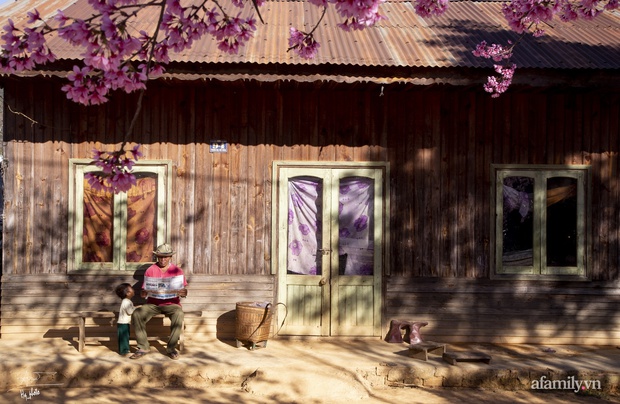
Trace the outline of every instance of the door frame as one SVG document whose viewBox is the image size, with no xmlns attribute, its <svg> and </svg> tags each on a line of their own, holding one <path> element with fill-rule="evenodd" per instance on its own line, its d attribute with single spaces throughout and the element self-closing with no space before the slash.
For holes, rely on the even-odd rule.
<svg viewBox="0 0 620 404">
<path fill-rule="evenodd" d="M 383 191 L 383 203 L 381 215 L 381 223 L 379 227 L 382 231 L 381 264 L 380 284 L 378 288 L 380 297 L 379 302 L 378 318 L 375 322 L 375 329 L 372 336 L 381 336 L 384 311 L 384 277 L 390 274 L 389 259 L 390 244 L 389 229 L 390 195 L 389 185 L 390 181 L 390 171 L 389 162 L 350 162 L 328 161 L 273 161 L 272 172 L 272 202 L 271 211 L 272 215 L 271 222 L 272 227 L 271 236 L 271 274 L 276 276 L 276 285 L 275 298 L 279 303 L 281 284 L 279 250 L 279 244 L 278 240 L 279 234 L 278 220 L 280 197 L 279 199 L 281 172 L 282 168 L 335 169 L 359 170 L 370 169 L 381 169 L 383 177 L 382 187 Z M 275 314 L 277 324 L 283 323 L 286 315 L 286 308 L 282 305 L 276 305 L 277 310 Z"/>
</svg>

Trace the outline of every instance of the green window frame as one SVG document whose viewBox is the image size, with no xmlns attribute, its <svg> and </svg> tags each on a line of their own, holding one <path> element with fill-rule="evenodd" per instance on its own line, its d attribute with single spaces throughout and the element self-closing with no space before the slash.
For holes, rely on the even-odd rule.
<svg viewBox="0 0 620 404">
<path fill-rule="evenodd" d="M 566 280 L 589 280 L 588 262 L 590 255 L 589 249 L 590 241 L 589 221 L 590 209 L 590 167 L 585 165 L 492 165 L 491 174 L 492 194 L 491 211 L 491 229 L 493 245 L 491 249 L 492 278 L 508 278 Z"/>
<path fill-rule="evenodd" d="M 150 248 L 169 241 L 169 232 L 171 220 L 171 182 L 172 162 L 168 160 L 138 161 L 132 170 L 137 178 L 148 178 L 151 192 L 150 199 L 147 203 L 150 221 L 146 226 L 149 230 L 148 240 L 141 250 L 150 252 L 140 257 L 138 262 L 132 262 L 132 257 L 128 257 L 128 224 L 128 198 L 131 198 L 132 190 L 126 193 L 107 194 L 102 205 L 109 209 L 100 221 L 107 224 L 109 229 L 106 234 L 106 258 L 99 262 L 88 258 L 84 251 L 89 248 L 84 241 L 86 230 L 85 223 L 89 220 L 86 216 L 91 216 L 85 200 L 85 173 L 98 171 L 97 167 L 92 164 L 92 160 L 82 159 L 69 159 L 69 196 L 68 271 L 94 270 L 125 271 L 134 271 L 148 263 L 154 262 Z"/>
</svg>

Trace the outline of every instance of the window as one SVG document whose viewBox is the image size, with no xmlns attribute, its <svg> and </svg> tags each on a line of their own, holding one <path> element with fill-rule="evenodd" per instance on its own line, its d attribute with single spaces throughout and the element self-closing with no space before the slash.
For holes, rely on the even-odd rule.
<svg viewBox="0 0 620 404">
<path fill-rule="evenodd" d="M 85 173 L 98 170 L 91 164 L 91 160 L 70 159 L 70 179 L 69 242 L 69 270 L 99 269 L 110 270 L 135 270 L 145 263 L 153 262 L 153 251 L 158 245 L 167 241 L 170 224 L 170 185 L 171 161 L 139 161 L 133 169 L 137 182 L 127 193 L 113 194 L 92 189 L 84 177 Z"/>
<path fill-rule="evenodd" d="M 492 205 L 492 234 L 495 242 L 493 251 L 494 273 L 495 277 L 525 277 L 567 279 L 587 279 L 587 251 L 589 203 L 589 166 L 507 166 L 493 165 L 492 170 L 493 201 Z"/>
</svg>

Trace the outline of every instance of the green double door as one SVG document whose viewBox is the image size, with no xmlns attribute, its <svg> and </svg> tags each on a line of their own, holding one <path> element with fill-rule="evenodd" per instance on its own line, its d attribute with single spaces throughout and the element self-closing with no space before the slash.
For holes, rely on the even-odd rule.
<svg viewBox="0 0 620 404">
<path fill-rule="evenodd" d="M 274 173 L 277 199 L 276 221 L 278 288 L 278 301 L 286 303 L 287 315 L 279 335 L 346 336 L 378 336 L 381 332 L 381 286 L 384 259 L 385 215 L 385 166 L 368 164 L 352 165 L 294 166 L 276 162 Z M 278 313 L 279 325 L 283 318 L 283 308 Z"/>
</svg>

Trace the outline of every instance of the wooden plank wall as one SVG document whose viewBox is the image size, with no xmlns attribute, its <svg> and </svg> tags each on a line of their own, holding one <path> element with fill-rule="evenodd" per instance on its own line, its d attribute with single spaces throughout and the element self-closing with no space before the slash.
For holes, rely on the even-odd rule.
<svg viewBox="0 0 620 404">
<path fill-rule="evenodd" d="M 41 274 L 39 275 L 6 275 L 2 277 L 2 316 L 0 322 L 1 339 L 11 339 L 68 338 L 77 336 L 77 324 L 75 319 L 63 318 L 58 313 L 65 312 L 88 311 L 118 311 L 121 302 L 114 292 L 115 285 L 128 281 L 138 289 L 143 279 L 138 275 L 77 275 Z M 185 311 L 202 311 L 202 317 L 186 317 L 186 334 L 188 338 L 217 338 L 227 340 L 235 339 L 235 311 L 237 302 L 274 302 L 274 281 L 272 276 L 233 276 L 217 275 L 211 276 L 194 274 L 188 276 L 188 298 L 181 300 Z M 87 335 L 115 337 L 116 333 L 116 325 L 110 325 L 110 319 L 90 319 L 87 323 L 88 330 Z M 152 329 L 160 335 L 166 335 L 166 330 L 157 329 L 157 324 L 162 325 L 162 320 L 154 319 Z M 135 298 L 134 304 L 141 304 L 144 300 Z"/>
<path fill-rule="evenodd" d="M 390 265 L 393 274 L 402 276 L 482 278 L 490 275 L 489 173 L 491 164 L 588 164 L 592 166 L 592 235 L 592 277 L 596 280 L 614 280 L 620 277 L 620 195 L 618 161 L 620 146 L 620 94 L 566 89 L 512 91 L 495 100 L 479 88 L 386 86 L 382 96 L 378 86 L 241 82 L 151 83 L 132 140 L 141 144 L 146 159 L 169 159 L 173 161 L 173 184 L 172 240 L 182 266 L 191 273 L 220 275 L 267 274 L 271 273 L 271 169 L 273 160 L 324 161 L 389 161 L 391 170 Z M 6 145 L 4 256 L 4 273 L 65 273 L 67 268 L 68 184 L 68 158 L 88 158 L 93 148 L 118 145 L 134 110 L 136 96 L 117 93 L 102 107 L 81 107 L 64 99 L 60 79 L 21 81 L 5 79 L 5 137 Z M 211 138 L 229 141 L 229 153 L 208 153 Z M 36 119 L 32 122 L 8 108 Z"/>
<path fill-rule="evenodd" d="M 509 284 L 488 280 L 490 272 L 490 164 L 589 164 L 592 169 L 592 240 L 589 272 L 594 282 L 566 285 L 570 293 L 552 294 L 555 304 L 571 308 L 592 300 L 607 309 L 617 296 L 606 292 L 620 280 L 620 174 L 617 167 L 620 148 L 620 94 L 614 91 L 569 88 L 515 88 L 494 100 L 479 87 L 387 85 L 384 89 L 372 84 L 347 84 L 239 81 L 227 83 L 213 81 L 188 83 L 167 81 L 150 83 L 131 141 L 142 144 L 145 159 L 170 159 L 173 163 L 173 203 L 171 240 L 177 252 L 178 263 L 192 276 L 229 276 L 242 283 L 256 276 L 271 278 L 271 173 L 273 160 L 322 161 L 386 161 L 390 163 L 390 204 L 389 264 L 391 271 L 385 304 L 384 324 L 391 316 L 411 312 L 399 307 L 402 302 L 424 303 L 429 296 L 412 278 L 423 284 L 433 278 L 482 282 L 487 290 L 510 290 Z M 3 243 L 3 275 L 8 276 L 37 275 L 63 278 L 67 276 L 68 200 L 68 158 L 88 158 L 94 147 L 111 148 L 121 142 L 135 106 L 136 96 L 117 93 L 104 106 L 84 107 L 67 101 L 60 88 L 65 82 L 54 78 L 21 80 L 1 78 L 5 89 L 4 132 L 6 165 Z M 459 292 L 467 303 L 461 311 L 462 318 L 478 318 L 483 307 L 495 304 L 496 294 Z M 473 336 L 479 339 L 510 335 L 513 330 L 488 320 Z M 549 331 L 560 340 L 584 341 L 572 325 L 556 325 Z M 73 305 L 90 304 L 87 284 L 77 283 Z M 604 325 L 593 320 L 594 341 L 615 340 Z M 229 141 L 228 154 L 208 153 L 211 138 Z M 11 335 L 10 312 L 3 294 L 2 334 Z M 526 292 L 524 310 L 548 301 Z M 609 327 L 618 325 L 618 312 L 607 311 Z M 516 325 L 523 321 L 523 314 L 511 313 Z M 583 320 L 566 310 L 567 320 Z M 44 306 L 45 298 L 39 295 L 33 302 Z M 427 319 L 438 320 L 437 314 L 428 313 Z M 530 334 L 533 340 L 542 340 L 540 334 Z M 1 286 L 8 292 L 16 283 Z M 508 294 L 516 303 L 522 296 Z M 450 296 L 444 290 L 437 297 Z"/>
<path fill-rule="evenodd" d="M 414 278 L 390 277 L 387 281 L 386 290 L 385 337 L 390 319 L 429 322 L 421 331 L 424 339 L 440 342 L 473 342 L 606 345 L 617 346 L 620 342 L 620 318 L 617 313 L 620 302 L 620 282 L 595 282 L 591 283 L 494 281 L 469 279 Z"/>
</svg>

